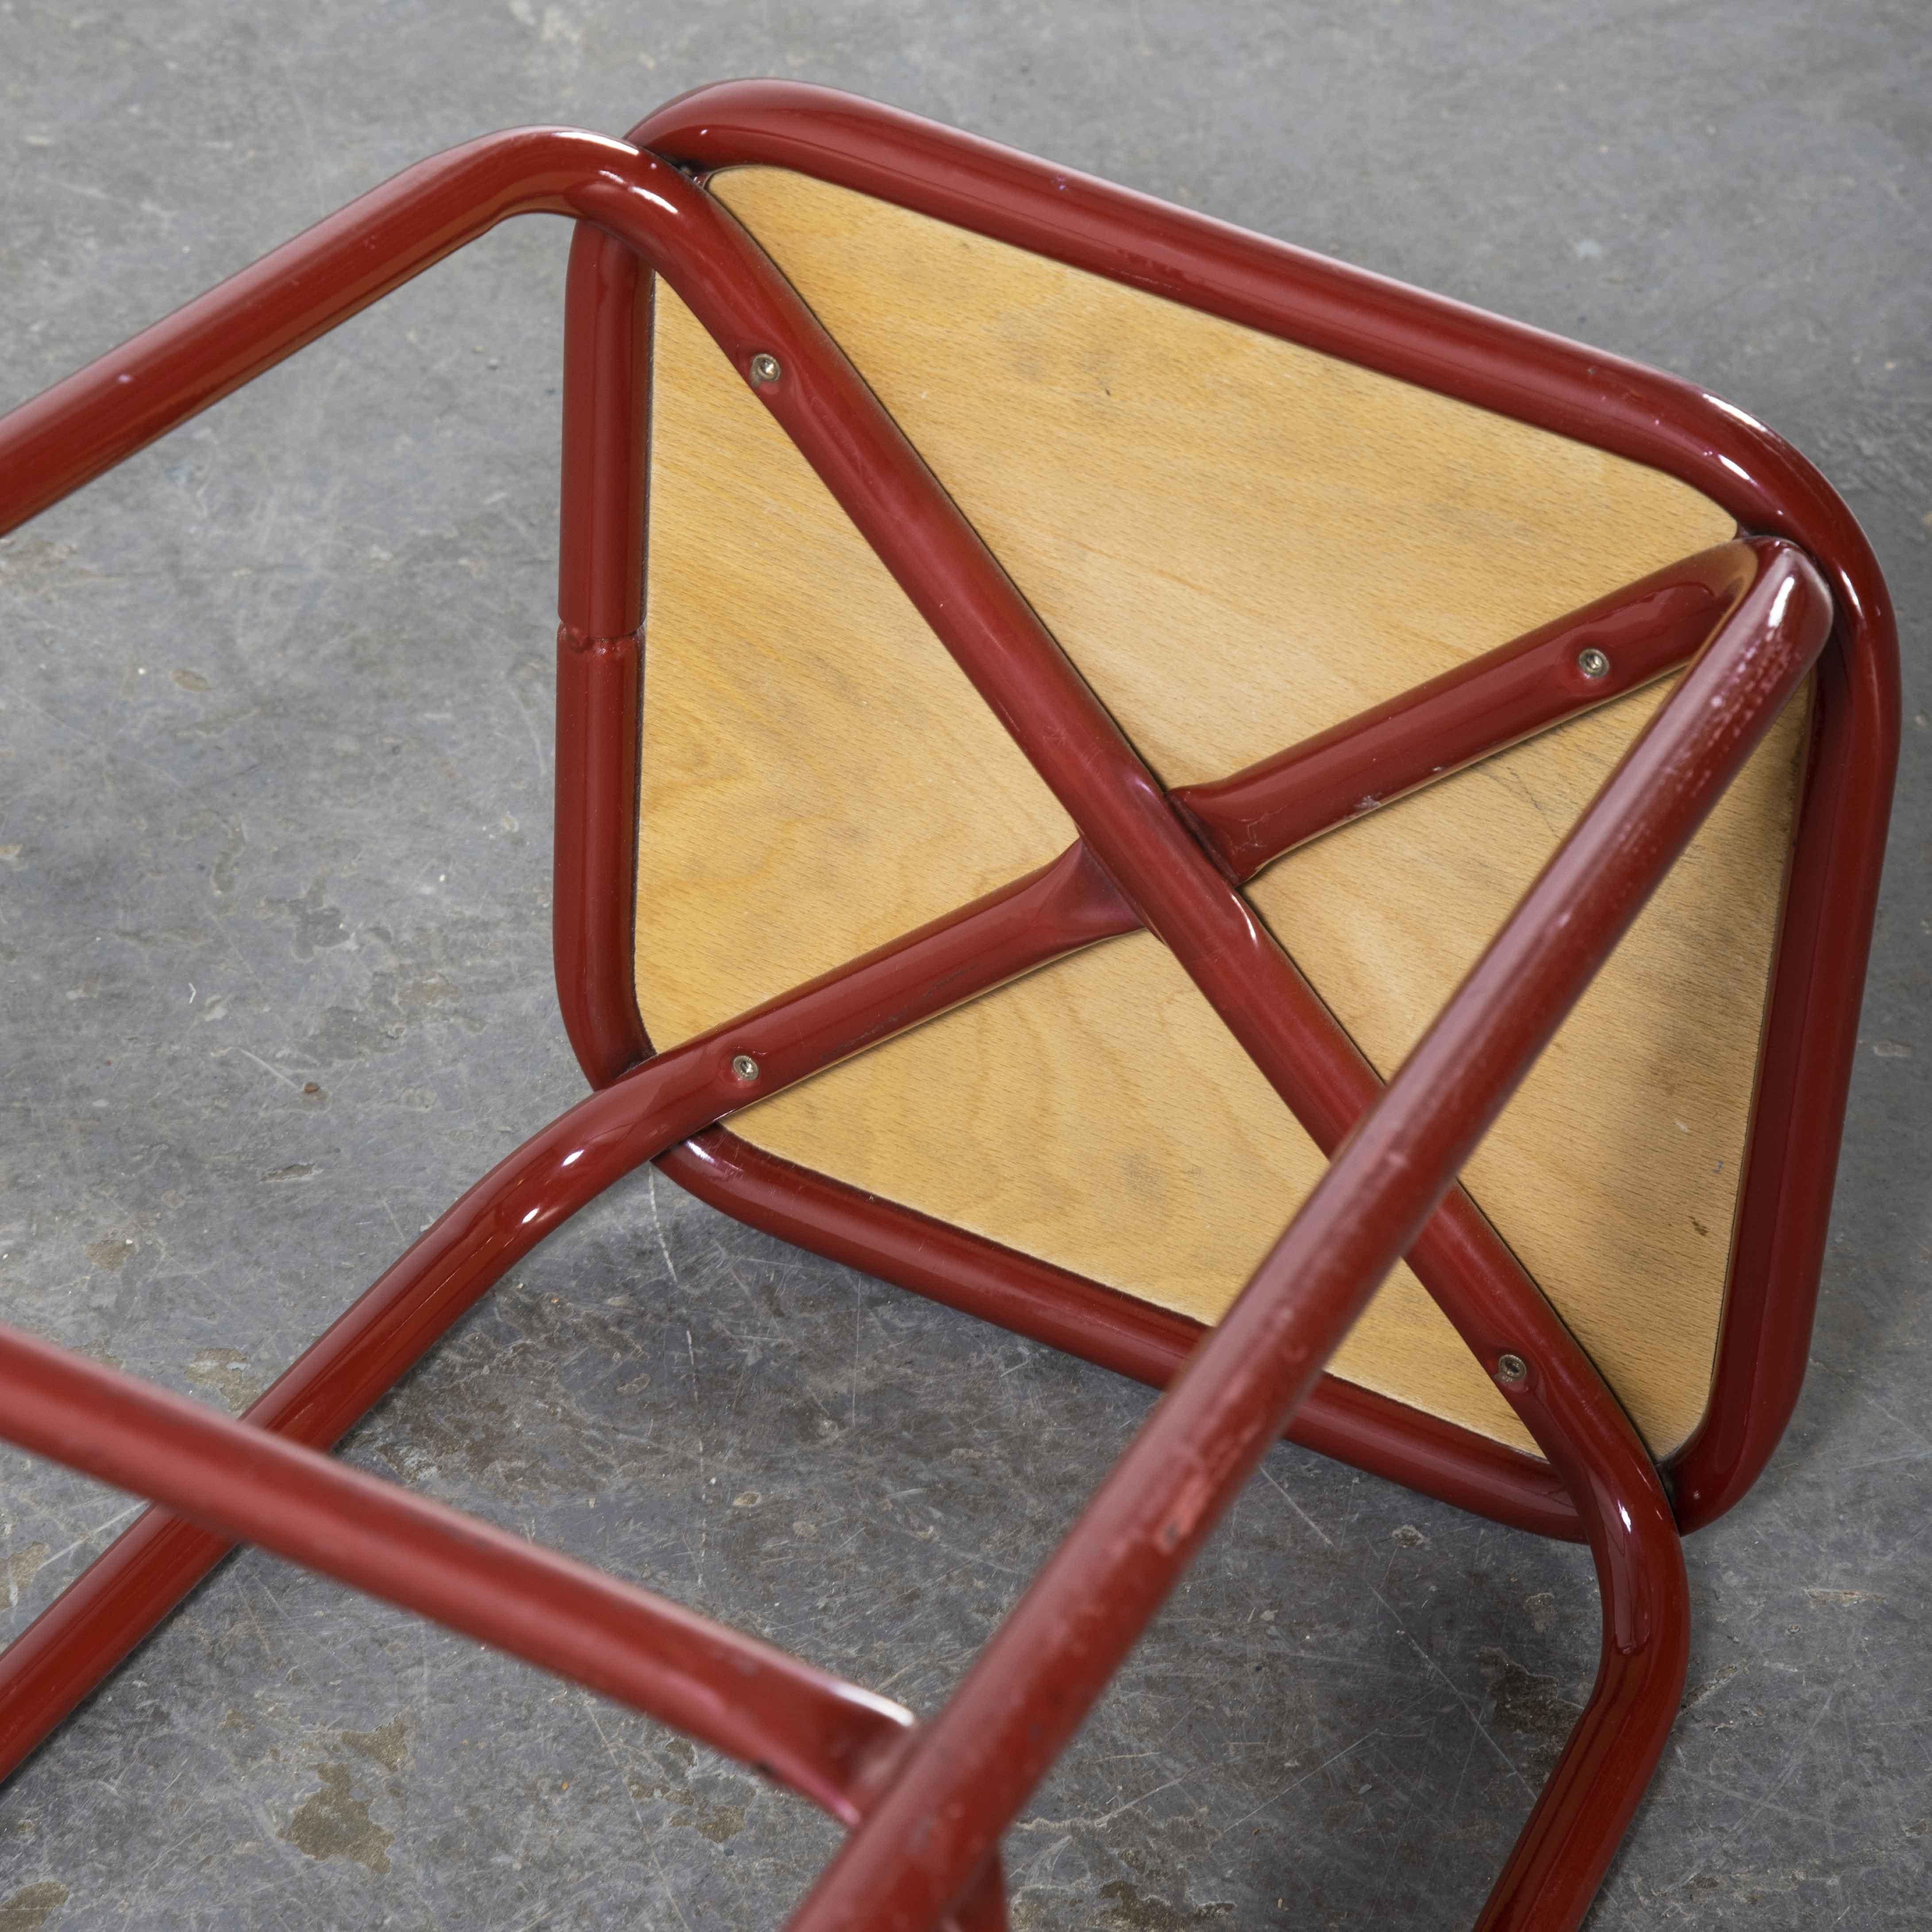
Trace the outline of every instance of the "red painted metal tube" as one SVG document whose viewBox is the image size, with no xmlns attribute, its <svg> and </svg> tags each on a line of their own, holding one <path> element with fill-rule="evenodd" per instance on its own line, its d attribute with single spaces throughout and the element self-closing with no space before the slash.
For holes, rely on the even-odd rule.
<svg viewBox="0 0 1932 1932">
<path fill-rule="evenodd" d="M 580 638 L 631 637 L 643 622 L 652 301 L 651 275 L 634 250 L 586 224 L 574 232 L 567 275 L 563 371 L 559 590 L 559 620 Z"/>
<path fill-rule="evenodd" d="M 1677 1709 L 1688 1643 L 1688 1598 L 1676 1523 L 1643 1446 L 1595 1370 L 1542 1296 L 1475 1254 L 1464 1264 L 1418 1271 L 1478 1359 L 1492 1365 L 1506 1352 L 1523 1358 L 1528 1373 L 1502 1385 L 1571 1497 L 1596 1560 L 1604 1635 L 1596 1688 L 1478 1922 L 1481 1932 L 1522 1927 L 1564 1928 L 1579 1922 L 1662 1750 Z M 1830 623 L 1830 602 L 1792 545 L 1755 538 L 1714 554 L 1718 608 L 1755 578 L 1744 603 L 1762 611 L 1775 604 L 1778 584 L 1790 577 L 1816 594 L 1794 624 L 1815 657 Z M 1417 1250 L 1459 1232 L 1450 1214 L 1438 1212 Z M 1748 635 L 1748 611 L 1742 609 L 1726 636 Z M 1360 1106 L 1372 1105 L 1375 1082 L 1364 1072 Z"/>
<path fill-rule="evenodd" d="M 761 1070 L 757 1094 L 818 1070 L 832 1061 L 825 1042 L 836 1038 L 840 1057 L 884 1040 L 1062 952 L 1132 928 L 1118 896 L 1084 847 L 1076 844 L 1053 864 L 920 930 L 716 1030 L 716 1036 L 754 1058 Z"/>
<path fill-rule="evenodd" d="M 560 1005 L 573 1047 L 595 1087 L 608 1084 L 646 1052 L 628 970 L 611 974 L 607 962 L 632 952 L 637 836 L 652 278 L 632 249 L 582 224 L 574 235 L 566 285 L 561 478 L 553 952 Z"/>
<path fill-rule="evenodd" d="M 791 1932 L 918 1932 L 936 1923 L 1068 1740 L 1340 1340 L 1823 645 L 1832 616 L 1829 595 L 1808 562 L 1788 550 L 1778 558 L 1624 760 L 1331 1166 L 1229 1314 L 1203 1343 L 939 1718 L 922 1731 L 889 1791 L 848 1839 L 791 1922 Z M 1486 1928 L 1568 1928 L 1578 1922 L 1647 1777 L 1676 1700 L 1659 1698 L 1654 1670 L 1647 1698 L 1573 1745 L 1530 1822 L 1531 1870 L 1514 1861 L 1485 1915 Z M 1678 1628 L 1606 1629 L 1606 1651 L 1666 1650 L 1680 1690 L 1688 1632 Z M 1639 1573 L 1625 1604 L 1640 1610 L 1658 1604 L 1654 1574 Z M 1627 1737 L 1633 1718 L 1662 1717 L 1654 1736 Z M 1654 1534 L 1676 1539 L 1664 1508 Z"/>
<path fill-rule="evenodd" d="M 568 213 L 567 190 L 604 167 L 635 167 L 633 151 L 620 142 L 565 129 L 520 129 L 485 137 L 425 160 L 383 184 L 0 420 L 0 535 L 14 527 L 303 346 L 509 215 L 539 208 Z"/>
<path fill-rule="evenodd" d="M 1688 661 L 1755 578 L 1756 563 L 1742 543 L 1734 542 L 1686 558 L 1225 779 L 1178 789 L 1172 797 L 1238 878 L 1246 879 L 1294 847 L 1567 718 L 1634 690 Z M 1579 667 L 1586 650 L 1600 651 L 1606 664 L 1593 678 Z"/>
<path fill-rule="evenodd" d="M 1816 559 L 1834 589 L 1842 676 L 1827 666 L 1814 718 L 1817 746 L 1797 844 L 1766 1025 L 1766 1056 L 1740 1206 L 1708 1420 L 1671 1462 L 1682 1527 L 1695 1528 L 1728 1508 L 1758 1474 L 1796 1400 L 1813 1316 L 1898 755 L 1900 703 L 1895 621 L 1882 574 L 1856 520 L 1812 464 L 1748 413 L 1680 380 L 1074 172 L 872 102 L 797 83 L 754 80 L 706 88 L 668 104 L 632 130 L 632 140 L 698 171 L 752 164 L 794 168 L 1667 471 L 1728 508 L 1745 529 L 1786 536 Z M 604 968 L 628 977 L 628 952 Z"/>
<path fill-rule="evenodd" d="M 1144 925 L 1160 938 L 1324 1150 L 1339 1144 L 1377 1088 L 1372 1071 L 1193 834 L 1060 648 L 842 355 L 761 256 L 712 260 L 707 244 L 680 290 L 708 330 L 746 369 L 757 353 L 772 356 L 784 373 L 756 390 L 1073 819 L 1088 850 Z M 1535 1300 L 1534 1285 L 1459 1187 L 1422 1232 L 1410 1260 L 1425 1286 L 1451 1311 L 1482 1298 Z M 584 213 L 626 238 L 636 190 L 605 177 L 578 194 Z"/>
<path fill-rule="evenodd" d="M 904 1708 L 650 1592 L 289 1441 L 9 1328 L 0 1325 L 0 1430 L 10 1442 L 182 1513 L 216 1540 L 248 1540 L 593 1690 L 686 1732 L 806 1797 L 848 1824 L 856 1820 L 870 1761 L 912 1723 Z"/>
<path fill-rule="evenodd" d="M 1504 646 L 1464 668 L 1220 784 L 1178 794 L 1223 865 L 1250 874 L 1286 848 L 1349 815 L 1364 784 L 1398 779 L 1403 790 L 1439 774 L 1417 766 L 1430 745 L 1453 745 L 1456 764 L 1646 681 L 1690 656 L 1756 573 L 1760 558 L 1749 546 L 1735 543 L 1690 559 Z M 720 1135 L 709 1136 L 710 1156 L 680 1149 L 661 1158 L 666 1172 L 718 1205 L 806 1245 L 1161 1386 L 1202 1330 L 1070 1274 L 787 1165 L 762 1162 L 754 1151 Z M 1544 1466 L 1492 1442 L 1327 1377 L 1288 1430 L 1294 1438 L 1450 1500 L 1546 1534 L 1582 1537 L 1576 1508 Z M 1359 1112 L 1379 1085 L 1330 1022 L 1325 1033 L 1348 1084 L 1344 1105 Z M 1575 670 L 1575 655 L 1592 643 L 1612 658 L 1602 692 Z M 1122 902 L 1117 917 L 1098 914 L 1085 937 L 1130 929 L 1135 920 Z M 1045 922 L 1036 928 L 1040 964 L 1060 949 Z M 1330 1148 L 1342 1131 L 1333 1116 L 1317 1124 Z M 1479 1248 L 1462 1268 L 1484 1268 L 1487 1258 Z"/>
<path fill-rule="evenodd" d="M 1166 1387 L 1209 1330 L 1202 1324 L 896 1204 L 880 1202 L 838 1181 L 791 1164 L 718 1127 L 704 1132 L 659 1156 L 658 1166 L 689 1192 L 763 1231 L 1157 1388 Z M 1550 1464 L 1342 1380 L 1324 1375 L 1288 1425 L 1288 1439 L 1463 1508 L 1544 1535 L 1580 1542 L 1585 1535 L 1574 1504 Z"/>
<path fill-rule="evenodd" d="M 1124 914 L 1078 846 L 1053 866 L 648 1061 L 580 1102 L 492 1170 L 446 1213 L 250 1408 L 247 1422 L 320 1449 L 334 1444 L 501 1275 L 556 1227 L 623 1174 L 754 1096 L 760 1099 L 1055 952 L 1120 926 Z M 175 1517 L 150 1513 L 131 1526 L 0 1655 L 0 1778 L 11 1772 L 226 1552 L 221 1540 Z M 733 1070 L 738 1054 L 752 1054 L 760 1071 L 748 1083 Z"/>
<path fill-rule="evenodd" d="M 1781 943 L 1774 967 L 1726 1288 L 1724 1331 L 1760 1337 L 1752 1348 L 1720 1346 L 1706 1418 L 1669 1465 L 1678 1522 L 1686 1534 L 1718 1518 L 1750 1489 L 1775 1448 L 1796 1403 L 1809 1355 L 1814 1298 L 1828 1239 L 1833 1180 L 1863 993 L 1870 912 L 1892 784 L 1898 689 L 1871 655 L 1846 652 L 1822 658 L 1815 682 L 1812 754 L 1787 885 Z"/>
<path fill-rule="evenodd" d="M 592 638 L 560 625 L 556 644 L 556 774 L 554 811 L 553 960 L 566 1028 L 577 1058 L 595 1087 L 606 1085 L 646 1056 L 631 976 L 611 975 L 602 964 L 615 951 L 631 950 L 638 826 L 639 734 L 638 714 L 642 688 L 642 643 L 638 634 Z"/>
<path fill-rule="evenodd" d="M 317 1449 L 331 1448 L 511 1266 L 612 1182 L 730 1108 L 736 1085 L 708 1042 L 694 1042 L 580 1102 L 484 1176 L 428 1229 L 248 1409 L 247 1423 Z M 0 1655 L 0 1778 L 10 1772 L 227 1552 L 226 1543 L 181 1518 L 150 1511 L 125 1531 Z"/>
</svg>

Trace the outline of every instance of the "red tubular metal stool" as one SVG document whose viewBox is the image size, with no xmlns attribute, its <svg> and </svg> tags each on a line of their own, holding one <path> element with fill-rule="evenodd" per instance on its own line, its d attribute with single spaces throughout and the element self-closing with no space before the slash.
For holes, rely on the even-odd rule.
<svg viewBox="0 0 1932 1932">
<path fill-rule="evenodd" d="M 1602 1592 L 1604 1646 L 1594 1692 L 1478 1922 L 1486 1928 L 1577 1925 L 1656 1765 L 1682 1693 L 1689 1628 L 1681 1536 L 1724 1511 L 1760 1473 L 1796 1401 L 1820 1269 L 1897 746 L 1896 646 L 1883 582 L 1851 515 L 1807 463 L 1750 417 L 1683 383 L 843 95 L 758 82 L 687 96 L 618 141 L 567 129 L 513 130 L 422 163 L 0 421 L 0 532 L 16 526 L 507 216 L 544 210 L 578 222 L 567 292 L 554 952 L 566 1025 L 595 1091 L 476 1184 L 236 1422 L 21 1334 L 0 1329 L 0 1436 L 156 1503 L 0 1658 L 0 1771 L 13 1769 L 238 1540 L 254 1541 L 669 1722 L 826 1808 L 850 1833 L 790 1922 L 798 1932 L 1004 1924 L 999 1841 L 1272 1441 L 1294 1439 L 1502 1522 L 1589 1544 Z M 334 1462 L 326 1451 L 523 1254 L 616 1178 L 648 1161 L 757 1226 L 1168 1390 L 945 1708 L 929 1720 L 636 1588 Z M 1573 1134 L 1593 1150 L 1556 1187 L 1539 1145 Z"/>
</svg>

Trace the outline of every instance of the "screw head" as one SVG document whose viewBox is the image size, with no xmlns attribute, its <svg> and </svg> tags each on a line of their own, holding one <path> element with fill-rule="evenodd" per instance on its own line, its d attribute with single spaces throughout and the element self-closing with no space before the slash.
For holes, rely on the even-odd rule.
<svg viewBox="0 0 1932 1932">
<path fill-rule="evenodd" d="M 1495 1370 L 1495 1378 L 1499 1382 L 1508 1384 L 1520 1384 L 1526 1378 L 1528 1365 L 1520 1354 L 1506 1352 L 1498 1356 Z"/>
<path fill-rule="evenodd" d="M 1599 680 L 1608 674 L 1611 668 L 1610 658 L 1602 650 L 1595 646 L 1587 646 L 1579 652 L 1576 660 L 1578 669 L 1585 677 L 1593 680 Z"/>
<path fill-rule="evenodd" d="M 756 1060 L 749 1054 L 741 1053 L 734 1056 L 731 1063 L 731 1070 L 735 1078 L 742 1082 L 748 1083 L 756 1081 L 760 1076 L 760 1067 Z"/>
<path fill-rule="evenodd" d="M 761 352 L 752 356 L 749 365 L 749 378 L 753 387 L 763 387 L 777 382 L 782 374 L 782 366 L 777 358 L 768 352 Z"/>
</svg>

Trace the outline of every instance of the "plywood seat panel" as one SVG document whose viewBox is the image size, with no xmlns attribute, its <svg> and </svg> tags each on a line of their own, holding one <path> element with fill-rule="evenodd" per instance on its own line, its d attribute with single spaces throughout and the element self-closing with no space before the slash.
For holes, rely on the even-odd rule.
<svg viewBox="0 0 1932 1932">
<path fill-rule="evenodd" d="M 802 177 L 747 169 L 716 184 L 842 344 L 1164 782 L 1221 777 L 1732 532 L 1728 518 L 1676 479 L 1314 352 Z M 656 328 L 638 937 L 638 1002 L 656 1042 L 670 1045 L 1054 858 L 1074 828 L 775 424 L 668 292 L 660 290 Z M 1321 1157 L 1157 943 L 1143 934 L 1061 962 L 736 1118 L 737 1130 L 770 1150 L 1202 1319 L 1216 1318 L 1320 1172 Z M 1564 1313 L 1660 1453 L 1695 1425 L 1708 1382 L 1803 730 L 1785 718 L 1475 1157 L 1470 1190 Z M 1378 1069 L 1389 1073 L 1662 695 L 1653 688 L 1558 729 L 1280 860 L 1250 890 L 1256 907 Z M 1334 1365 L 1366 1385 L 1526 1448 L 1516 1420 L 1406 1269 L 1388 1283 Z"/>
</svg>

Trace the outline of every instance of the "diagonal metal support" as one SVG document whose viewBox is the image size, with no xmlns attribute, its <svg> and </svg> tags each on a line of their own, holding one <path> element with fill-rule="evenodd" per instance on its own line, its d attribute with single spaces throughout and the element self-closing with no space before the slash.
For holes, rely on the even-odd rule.
<svg viewBox="0 0 1932 1932">
<path fill-rule="evenodd" d="M 565 1116 L 476 1184 L 248 1411 L 247 1421 L 314 1448 L 331 1448 L 530 1248 L 620 1176 L 729 1113 L 1080 946 L 1138 928 L 1132 913 L 1079 844 L 1050 867 L 662 1056 Z M 148 1514 L 126 1530 L 0 1657 L 0 1777 L 9 1773 L 227 1553 L 222 1539 L 163 1514 Z M 1424 688 L 1402 715 L 1411 730 L 1504 680 L 1528 694 L 1538 716 L 1576 704 L 1563 676 L 1578 637 L 1616 628 L 1629 685 L 1688 656 L 1714 607 L 1759 560 L 1741 543 L 1691 560 L 1480 660 L 1468 673 Z M 1256 868 L 1256 825 L 1307 830 L 1316 809 L 1298 787 L 1310 766 L 1327 778 L 1334 747 L 1360 748 L 1358 768 L 1390 776 L 1382 708 L 1260 767 L 1184 796 L 1221 863 Z M 728 1068 L 741 1052 L 760 1068 L 753 1094 Z M 1358 1111 L 1374 1090 L 1374 1076 L 1363 1069 Z M 620 1110 L 632 1124 L 616 1138 L 608 1124 Z"/>
<path fill-rule="evenodd" d="M 1574 1496 L 1595 1552 L 1606 1603 L 1604 1662 L 1592 1702 L 1484 1914 L 1485 1928 L 1574 1925 L 1666 1735 L 1684 1658 L 1683 1569 L 1669 1507 L 1638 1440 L 1580 1348 L 1453 1178 L 1460 1163 L 1824 642 L 1832 603 L 1816 574 L 1788 543 L 1724 546 L 1216 785 L 1167 795 L 877 400 L 757 246 L 684 174 L 633 147 L 562 129 L 494 136 L 413 169 L 0 422 L 0 531 L 10 528 L 511 213 L 544 210 L 596 224 L 610 242 L 592 265 L 616 276 L 614 359 L 638 354 L 637 260 L 664 274 L 790 435 L 1075 820 L 1082 842 L 1049 868 L 642 1066 L 568 1113 L 465 1196 L 237 1425 L 28 1339 L 0 1332 L 0 1432 L 182 1510 L 146 1518 L 0 1660 L 9 1767 L 240 1535 L 664 1715 L 861 1823 L 794 1923 L 803 1932 L 931 1927 L 953 1910 L 976 1932 L 1004 1925 L 997 1840 L 1396 1256 L 1410 1246 L 1418 1272 L 1486 1366 L 1520 1356 L 1508 1393 Z M 904 1713 L 651 1598 L 344 1469 L 318 1455 L 520 1254 L 610 1181 L 701 1126 L 1060 952 L 1142 925 L 1158 935 L 1334 1165 L 936 1724 L 907 1742 Z M 1236 885 L 1270 856 L 1381 800 L 1678 663 L 1726 612 L 1726 622 L 1385 1093 Z M 627 688 L 637 500 L 622 487 L 598 498 L 615 568 L 566 622 L 570 648 L 610 652 L 610 692 Z M 1576 640 L 1609 628 L 1619 638 L 1618 680 L 1576 688 Z M 643 418 L 634 388 L 610 458 L 591 472 L 626 485 Z M 734 1672 L 764 1686 L 755 1709 L 729 1694 Z"/>
<path fill-rule="evenodd" d="M 1823 646 L 1832 616 L 1829 592 L 1802 556 L 1784 550 L 1636 742 L 1335 1160 L 1230 1312 L 1196 1353 L 939 1717 L 925 1728 L 884 1800 L 849 1838 L 790 1923 L 790 1932 L 932 1928 L 1066 1744 L 1382 1278 Z M 1604 1658 L 1597 1690 L 1479 1923 L 1484 1930 L 1571 1928 L 1580 1920 L 1673 1720 L 1689 1643 L 1683 1564 L 1667 1503 L 1639 1445 L 1574 1348 L 1529 1355 L 1522 1378 L 1547 1392 L 1552 1420 L 1574 1412 L 1589 1432 L 1567 1448 L 1599 1505 L 1600 1567 L 1622 1572 L 1622 1589 L 1607 1589 Z"/>
</svg>

